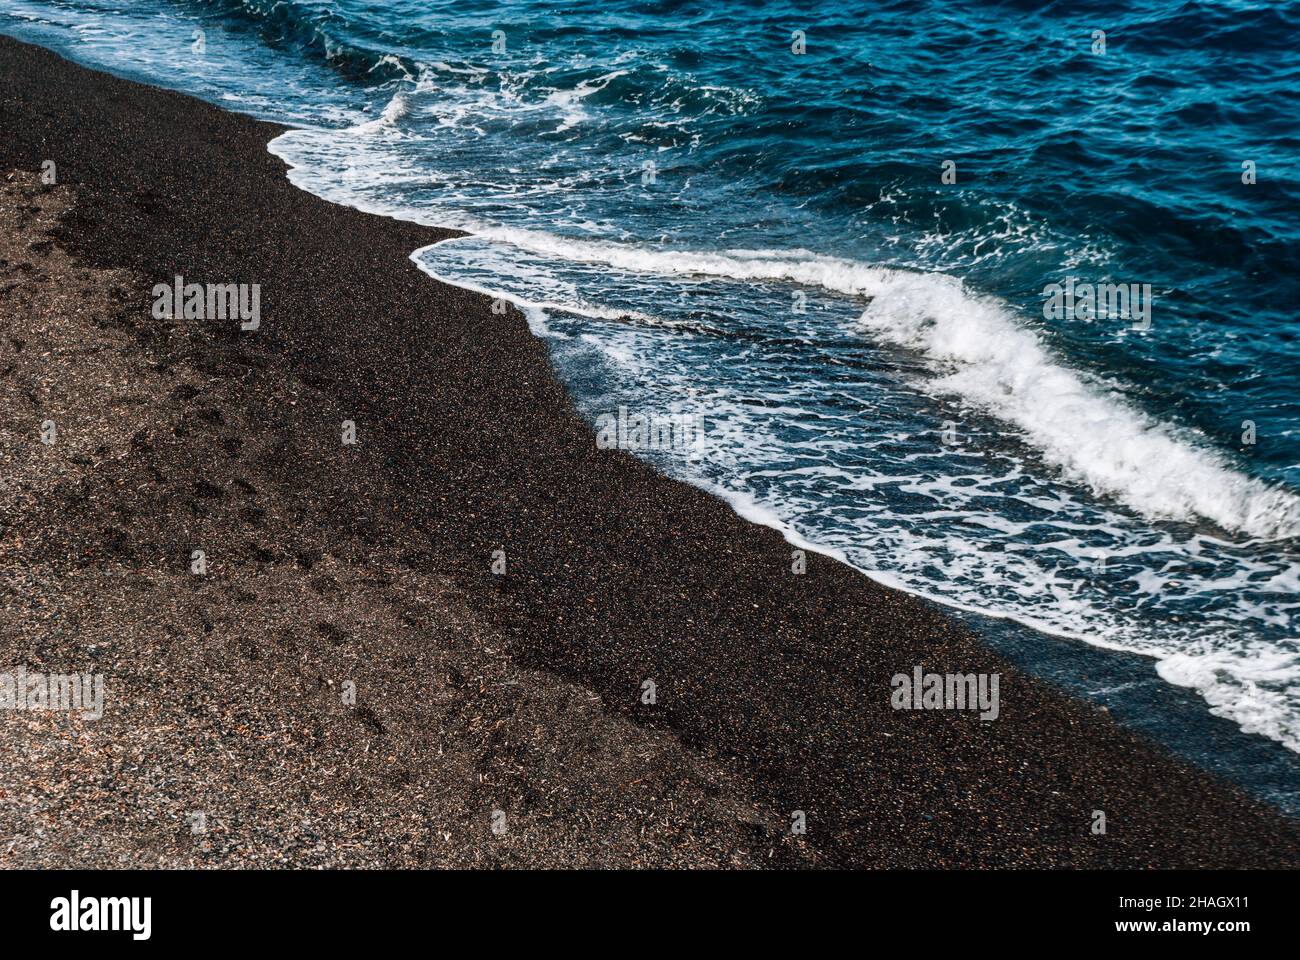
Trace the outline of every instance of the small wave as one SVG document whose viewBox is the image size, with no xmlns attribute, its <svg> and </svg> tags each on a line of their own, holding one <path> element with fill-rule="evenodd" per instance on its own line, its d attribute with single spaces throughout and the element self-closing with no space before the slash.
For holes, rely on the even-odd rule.
<svg viewBox="0 0 1300 960">
<path fill-rule="evenodd" d="M 1016 426 L 1053 466 L 1099 495 L 1110 495 L 1149 518 L 1182 520 L 1207 519 L 1230 531 L 1267 539 L 1300 536 L 1300 498 L 1231 469 L 1219 454 L 1184 437 L 1177 428 L 1149 417 L 1111 391 L 1058 362 L 1033 331 L 1019 324 L 1004 305 L 993 299 L 971 295 L 959 280 L 941 275 L 899 273 L 880 283 L 861 319 L 864 327 L 887 340 L 922 352 L 949 370 L 934 385 L 941 390 L 959 395 L 989 413 Z"/>
<path fill-rule="evenodd" d="M 1054 467 L 1099 495 L 1113 497 L 1149 518 L 1188 521 L 1202 518 L 1230 531 L 1268 540 L 1300 536 L 1300 497 L 1233 470 L 1218 454 L 1171 425 L 1157 421 L 1131 406 L 1120 396 L 1057 361 L 1032 330 L 1020 324 L 1005 304 L 970 292 L 960 280 L 943 274 L 911 272 L 801 251 L 741 250 L 721 252 L 676 252 L 597 241 L 577 240 L 525 229 L 487 227 L 479 235 L 565 260 L 602 263 L 629 271 L 722 277 L 735 280 L 784 280 L 870 300 L 860 320 L 864 328 L 881 339 L 922 353 L 942 368 L 932 387 L 959 396 L 1015 427 Z"/>
<path fill-rule="evenodd" d="M 552 91 L 543 101 L 543 105 L 557 108 L 562 114 L 562 124 L 555 132 L 563 132 L 590 118 L 582 108 L 581 101 L 602 90 L 613 80 L 628 73 L 628 70 L 616 70 L 590 80 L 583 80 L 575 88 Z"/>
<path fill-rule="evenodd" d="M 250 25 L 269 42 L 291 44 L 304 54 L 323 60 L 345 77 L 353 81 L 367 82 L 411 79 L 420 66 L 389 52 L 369 49 L 352 39 L 345 18 L 333 9 L 308 7 L 283 0 L 227 0 L 221 5 L 226 15 Z"/>
<path fill-rule="evenodd" d="M 489 287 L 469 281 L 463 277 L 452 277 L 441 274 L 431 267 L 427 254 L 436 248 L 440 252 L 459 243 L 474 242 L 478 237 L 470 235 L 463 238 L 451 238 L 417 249 L 410 255 L 410 259 L 435 280 L 511 303 L 521 310 L 533 324 L 536 332 L 536 322 L 546 311 L 558 311 L 595 319 L 615 321 L 631 321 L 654 325 L 660 323 L 658 318 L 637 310 L 608 308 L 597 304 L 578 302 L 572 288 L 566 287 L 562 292 L 563 299 L 529 298 L 495 287 Z"/>
<path fill-rule="evenodd" d="M 383 131 L 396 129 L 399 121 L 409 113 L 410 109 L 409 95 L 405 92 L 399 90 L 387 103 L 378 118 L 358 124 L 350 130 L 355 133 L 375 133 Z"/>
</svg>

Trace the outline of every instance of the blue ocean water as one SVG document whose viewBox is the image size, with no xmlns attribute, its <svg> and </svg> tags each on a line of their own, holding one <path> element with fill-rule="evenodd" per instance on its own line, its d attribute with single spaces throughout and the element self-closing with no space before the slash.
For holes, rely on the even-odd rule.
<svg viewBox="0 0 1300 960">
<path fill-rule="evenodd" d="M 726 496 L 742 514 L 846 559 L 874 577 L 946 603 L 1073 641 L 1152 657 L 1160 675 L 1242 729 L 1300 749 L 1300 199 L 1300 2 L 865 3 L 667 2 L 152 0 L 4 0 L 0 29 L 90 64 L 299 127 L 271 144 L 302 188 L 368 210 L 466 230 L 470 235 L 413 254 L 428 273 L 522 305 L 584 412 L 692 415 L 705 425 L 700 446 L 644 452 L 668 472 Z M 1052 315 L 1047 290 L 1072 283 L 1136 285 L 1128 316 Z"/>
</svg>

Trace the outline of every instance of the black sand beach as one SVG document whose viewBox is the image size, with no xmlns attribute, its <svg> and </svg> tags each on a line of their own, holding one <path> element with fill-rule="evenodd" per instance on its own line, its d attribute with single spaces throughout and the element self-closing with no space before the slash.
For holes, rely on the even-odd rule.
<svg viewBox="0 0 1300 960">
<path fill-rule="evenodd" d="M 0 801 L 0 865 L 359 865 L 997 867 L 1294 867 L 1300 864 L 1300 827 L 1277 812 L 1132 735 L 1103 714 L 1014 669 L 936 608 L 816 555 L 794 576 L 789 543 L 698 490 L 666 479 L 626 453 L 598 450 L 520 314 L 494 315 L 486 298 L 435 283 L 407 259 L 438 232 L 332 205 L 295 189 L 265 146 L 279 129 L 184 96 L 90 72 L 43 50 L 0 37 L 0 144 L 6 235 L 0 270 L 0 367 L 5 399 L 1 665 L 105 671 L 110 701 L 100 722 L 0 714 L 5 786 Z M 247 334 L 236 323 L 154 320 L 150 288 L 180 274 L 188 281 L 261 284 L 261 329 Z M 892 710 L 890 677 L 925 671 L 1000 674 L 1001 716 Z M 209 577 L 189 573 L 194 548 L 208 554 Z M 60 442 L 42 446 L 39 425 L 57 420 Z M 359 444 L 340 445 L 340 424 L 356 421 Z M 206 810 L 209 832 L 193 835 L 187 815 Z M 36 182 L 45 160 L 56 163 L 58 186 Z M 356 705 L 341 705 L 337 687 L 355 681 Z M 806 812 L 807 835 L 790 834 L 794 810 Z M 643 681 L 655 682 L 656 703 L 641 703 Z M 1094 811 L 1105 811 L 1106 834 L 1093 834 Z"/>
</svg>

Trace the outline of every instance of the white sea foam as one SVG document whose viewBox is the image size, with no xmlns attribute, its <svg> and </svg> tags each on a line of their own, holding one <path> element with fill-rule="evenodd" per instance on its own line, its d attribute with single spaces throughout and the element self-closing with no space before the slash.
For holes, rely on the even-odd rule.
<svg viewBox="0 0 1300 960">
<path fill-rule="evenodd" d="M 1300 732 L 1293 719 L 1300 708 L 1296 695 L 1295 679 L 1300 670 L 1300 656 L 1284 650 L 1252 649 L 1244 651 L 1223 649 L 1175 653 L 1159 658 L 1156 669 L 1161 678 L 1170 683 L 1194 689 L 1207 701 L 1213 714 L 1234 720 L 1244 732 L 1258 734 L 1278 740 L 1294 751 L 1300 751 Z M 1225 683 L 1224 677 L 1230 677 L 1233 682 Z"/>
<path fill-rule="evenodd" d="M 405 92 L 398 91 L 385 106 L 379 117 L 372 121 L 364 122 L 353 128 L 355 132 L 362 133 L 376 132 L 397 127 L 399 121 L 409 113 L 410 107 L 408 96 Z"/>
<path fill-rule="evenodd" d="M 563 132 L 590 118 L 581 105 L 581 100 L 604 89 L 606 85 L 614 79 L 627 74 L 629 70 L 616 70 L 590 80 L 583 80 L 573 89 L 556 90 L 548 94 L 542 103 L 542 107 L 553 107 L 561 113 L 562 122 L 555 132 Z"/>
</svg>

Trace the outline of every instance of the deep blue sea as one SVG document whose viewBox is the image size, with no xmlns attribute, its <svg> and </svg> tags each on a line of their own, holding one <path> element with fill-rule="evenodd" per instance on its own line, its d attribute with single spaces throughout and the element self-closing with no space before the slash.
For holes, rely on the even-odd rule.
<svg viewBox="0 0 1300 960">
<path fill-rule="evenodd" d="M 335 201 L 471 233 L 413 254 L 428 273 L 520 304 L 586 415 L 629 411 L 698 418 L 703 443 L 645 453 L 666 471 L 720 493 L 747 516 L 841 557 L 876 578 L 997 622 L 1034 627 L 1041 641 L 1140 654 L 1202 711 L 1300 752 L 1300 15 L 1300 2 L 867 3 L 663 2 L 160 0 L 2 0 L 0 31 L 51 47 L 81 62 L 299 127 L 271 144 L 299 186 Z M 1128 310 L 1051 310 L 1053 290 L 1116 283 L 1132 295 Z"/>
</svg>

